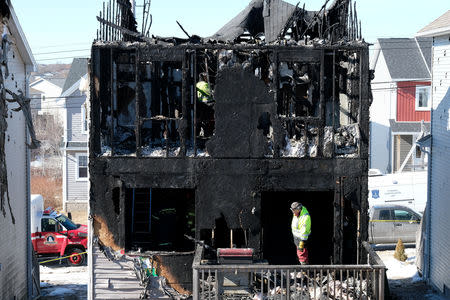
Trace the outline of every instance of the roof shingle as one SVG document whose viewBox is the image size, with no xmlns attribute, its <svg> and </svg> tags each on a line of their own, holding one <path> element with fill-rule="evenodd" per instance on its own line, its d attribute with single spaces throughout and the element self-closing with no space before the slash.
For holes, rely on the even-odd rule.
<svg viewBox="0 0 450 300">
<path fill-rule="evenodd" d="M 423 79 L 431 79 L 430 69 L 431 67 L 431 56 L 432 38 L 383 38 L 378 40 L 381 50 L 383 54 L 392 79 L 394 80 Z"/>
</svg>

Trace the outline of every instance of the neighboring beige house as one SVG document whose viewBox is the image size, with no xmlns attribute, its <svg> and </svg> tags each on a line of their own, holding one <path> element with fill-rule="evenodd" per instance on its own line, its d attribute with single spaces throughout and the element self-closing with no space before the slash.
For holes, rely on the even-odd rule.
<svg viewBox="0 0 450 300">
<path fill-rule="evenodd" d="M 450 10 L 419 31 L 416 36 L 425 37 L 432 37 L 432 64 L 431 71 L 432 75 L 431 132 L 431 156 L 428 170 L 429 182 L 426 224 L 425 244 L 423 250 L 423 272 L 425 277 L 431 284 L 445 295 L 450 298 L 450 240 L 449 236 L 450 230 L 450 219 L 447 215 L 450 211 L 450 182 L 449 178 L 450 172 L 450 114 Z"/>
<path fill-rule="evenodd" d="M 62 125 L 64 115 L 62 111 L 64 104 L 63 99 L 58 97 L 62 94 L 65 78 L 53 78 L 43 77 L 37 76 L 35 81 L 30 84 L 30 95 L 32 108 L 36 111 L 38 115 L 52 115 Z"/>
<path fill-rule="evenodd" d="M 31 120 L 31 115 L 21 106 L 17 102 L 8 102 L 4 99 L 0 99 L 0 228 L 0 299 L 34 299 L 39 292 L 39 279 L 33 279 L 32 272 L 32 249 L 30 235 L 30 190 L 29 149 L 27 145 L 30 141 L 27 120 Z M 29 83 L 28 79 L 30 74 L 35 68 L 35 61 L 31 51 L 13 8 L 9 1 L 2 0 L 0 4 L 2 8 L 2 23 L 3 41 L 0 53 L 8 58 L 2 62 L 0 76 L 0 91 L 6 93 L 6 98 L 10 100 L 22 93 L 27 96 Z M 13 110 L 21 107 L 21 112 Z"/>
</svg>

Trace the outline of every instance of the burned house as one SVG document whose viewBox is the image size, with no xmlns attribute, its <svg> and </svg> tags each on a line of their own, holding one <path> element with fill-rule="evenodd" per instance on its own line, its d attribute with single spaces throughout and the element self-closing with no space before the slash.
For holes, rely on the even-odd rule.
<svg viewBox="0 0 450 300">
<path fill-rule="evenodd" d="M 165 277 L 172 286 L 183 292 L 191 290 L 192 274 L 191 269 L 196 239 L 214 248 L 228 247 L 253 248 L 256 256 L 273 264 L 296 264 L 296 255 L 290 229 L 290 202 L 299 201 L 308 208 L 312 219 L 312 233 L 309 240 L 310 264 L 359 263 L 361 244 L 367 237 L 367 188 L 370 82 L 368 46 L 362 39 L 360 26 L 351 0 L 337 0 L 314 12 L 277 0 L 253 0 L 249 6 L 214 35 L 205 39 L 190 34 L 187 39 L 151 37 L 138 33 L 125 4 L 117 5 L 119 17 L 108 19 L 108 12 L 100 16 L 99 39 L 93 43 L 90 67 L 91 89 L 89 165 L 90 183 L 90 206 L 95 238 L 102 247 L 132 255 L 150 255 L 154 261 L 157 273 Z M 203 96 L 197 88 L 199 80 L 206 81 L 211 93 L 208 103 L 198 100 Z"/>
</svg>

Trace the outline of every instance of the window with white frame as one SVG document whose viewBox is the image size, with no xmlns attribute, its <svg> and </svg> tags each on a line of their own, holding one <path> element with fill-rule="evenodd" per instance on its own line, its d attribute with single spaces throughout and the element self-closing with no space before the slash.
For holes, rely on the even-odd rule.
<svg viewBox="0 0 450 300">
<path fill-rule="evenodd" d="M 431 106 L 431 87 L 429 86 L 418 86 L 416 87 L 415 108 L 417 110 L 429 110 Z"/>
<path fill-rule="evenodd" d="M 77 156 L 77 179 L 82 179 L 80 180 L 87 179 L 88 175 L 88 159 L 87 155 L 79 154 Z"/>
</svg>

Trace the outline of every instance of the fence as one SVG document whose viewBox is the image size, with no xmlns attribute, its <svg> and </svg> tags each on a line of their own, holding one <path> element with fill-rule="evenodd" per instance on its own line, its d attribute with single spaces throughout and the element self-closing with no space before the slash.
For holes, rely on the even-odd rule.
<svg viewBox="0 0 450 300">
<path fill-rule="evenodd" d="M 270 265 L 262 263 L 228 265 L 208 264 L 203 259 L 203 249 L 200 245 L 197 249 L 193 264 L 193 300 L 214 299 L 256 299 L 260 300 L 271 299 L 277 300 L 292 299 L 384 299 L 387 288 L 385 274 L 386 268 L 380 259 L 367 243 L 362 244 L 366 250 L 368 264 L 352 265 Z"/>
</svg>

